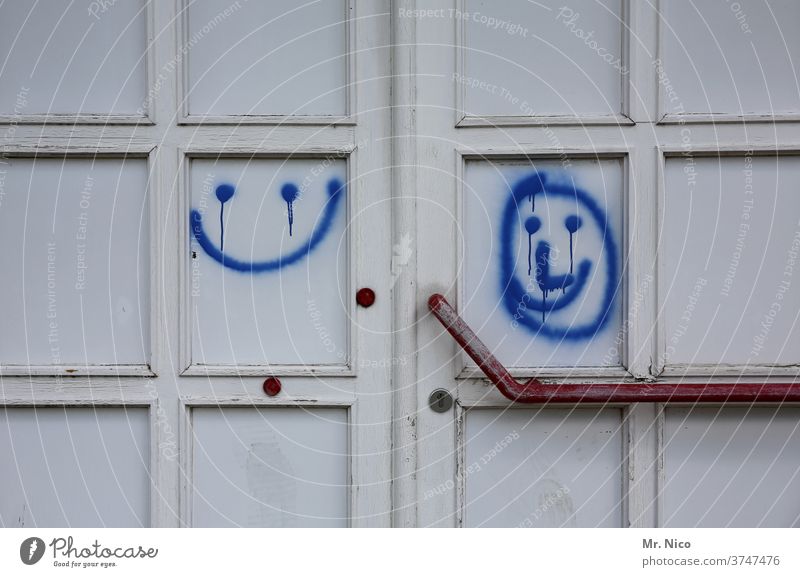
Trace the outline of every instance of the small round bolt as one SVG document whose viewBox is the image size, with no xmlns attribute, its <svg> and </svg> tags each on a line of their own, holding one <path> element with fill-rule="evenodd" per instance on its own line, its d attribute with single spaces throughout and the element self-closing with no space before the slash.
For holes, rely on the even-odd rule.
<svg viewBox="0 0 800 577">
<path fill-rule="evenodd" d="M 275 377 L 269 377 L 264 381 L 263 385 L 263 389 L 266 394 L 271 397 L 278 395 L 281 391 L 282 386 L 280 380 Z"/>
<path fill-rule="evenodd" d="M 363 288 L 358 290 L 356 296 L 356 300 L 359 305 L 365 308 L 371 307 L 374 303 L 376 298 L 375 293 L 372 289 L 368 288 Z"/>
</svg>

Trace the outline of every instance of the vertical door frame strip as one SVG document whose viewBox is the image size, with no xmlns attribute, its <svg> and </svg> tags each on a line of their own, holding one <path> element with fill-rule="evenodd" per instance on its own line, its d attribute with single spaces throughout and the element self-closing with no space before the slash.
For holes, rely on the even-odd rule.
<svg viewBox="0 0 800 577">
<path fill-rule="evenodd" d="M 392 384 L 393 393 L 392 456 L 393 502 L 392 525 L 396 527 L 412 527 L 417 525 L 417 497 L 416 474 L 417 462 L 416 429 L 417 396 L 416 325 L 417 296 L 416 291 L 416 255 L 413 255 L 392 287 L 394 357 L 405 359 L 405 363 L 393 363 Z M 417 0 L 391 0 L 392 116 L 392 243 L 397 247 L 403 235 L 416 239 L 416 108 L 416 22 L 414 18 L 400 18 L 399 13 L 414 13 Z"/>
</svg>

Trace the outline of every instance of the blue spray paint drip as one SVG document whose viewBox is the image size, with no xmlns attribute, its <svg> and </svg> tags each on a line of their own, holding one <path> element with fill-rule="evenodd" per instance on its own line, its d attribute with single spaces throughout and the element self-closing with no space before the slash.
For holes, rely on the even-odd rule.
<svg viewBox="0 0 800 577">
<path fill-rule="evenodd" d="M 500 295 L 507 312 L 523 326 L 535 334 L 554 340 L 580 340 L 592 338 L 603 329 L 611 316 L 615 301 L 618 270 L 617 248 L 604 211 L 588 193 L 572 186 L 550 185 L 544 188 L 545 177 L 537 172 L 520 181 L 514 186 L 502 212 L 500 231 Z M 519 226 L 519 204 L 533 195 L 540 194 L 552 198 L 561 198 L 582 206 L 600 232 L 606 264 L 605 269 L 606 278 L 601 302 L 595 316 L 586 322 L 560 326 L 548 320 L 547 324 L 528 312 L 554 311 L 572 304 L 585 287 L 592 269 L 592 262 L 586 259 L 578 263 L 569 292 L 548 301 L 547 296 L 551 290 L 566 287 L 548 272 L 540 277 L 547 292 L 541 302 L 533 300 L 516 274 L 516 239 Z M 541 247 L 541 254 L 549 259 L 546 248 Z"/>
<path fill-rule="evenodd" d="M 582 219 L 576 215 L 570 215 L 565 220 L 565 226 L 569 233 L 570 243 L 570 273 L 574 272 L 573 271 L 573 236 L 582 225 Z"/>
<path fill-rule="evenodd" d="M 547 308 L 547 298 L 550 291 L 561 290 L 564 296 L 567 287 L 575 284 L 575 279 L 572 274 L 554 275 L 550 275 L 550 255 L 551 247 L 546 241 L 540 241 L 537 246 L 536 253 L 536 260 L 537 264 L 536 273 L 536 280 L 542 294 L 542 322 L 545 323 L 545 315 Z"/>
<path fill-rule="evenodd" d="M 220 250 L 223 250 L 224 244 L 224 204 L 233 197 L 235 190 L 234 186 L 229 184 L 221 184 L 216 189 L 216 196 L 220 204 Z"/>
<path fill-rule="evenodd" d="M 540 186 L 537 187 L 533 186 L 529 187 L 529 191 L 531 206 L 531 213 L 535 213 L 535 198 L 536 194 L 541 192 L 544 190 L 547 179 L 547 175 L 544 173 L 535 173 L 536 176 L 538 176 Z"/>
<path fill-rule="evenodd" d="M 292 183 L 285 183 L 281 190 L 281 196 L 287 202 L 287 207 L 289 230 L 289 236 L 292 236 L 293 224 L 294 219 L 293 210 L 293 203 L 299 198 L 299 189 Z"/>
<path fill-rule="evenodd" d="M 191 210 L 190 216 L 193 235 L 206 254 L 219 263 L 228 268 L 245 273 L 257 273 L 277 271 L 284 267 L 297 263 L 307 256 L 322 242 L 329 232 L 341 200 L 345 193 L 345 188 L 339 179 L 333 179 L 328 182 L 327 189 L 329 198 L 324 207 L 322 216 L 313 230 L 308 240 L 301 246 L 288 254 L 274 259 L 254 262 L 246 262 L 224 254 L 221 249 L 217 248 L 209 238 L 202 225 L 202 214 L 196 209 Z"/>
<path fill-rule="evenodd" d="M 532 236 L 540 229 L 541 225 L 540 219 L 534 216 L 532 216 L 525 220 L 525 227 L 528 234 L 528 276 L 532 275 L 531 274 L 532 266 L 531 254 L 532 244 Z"/>
</svg>

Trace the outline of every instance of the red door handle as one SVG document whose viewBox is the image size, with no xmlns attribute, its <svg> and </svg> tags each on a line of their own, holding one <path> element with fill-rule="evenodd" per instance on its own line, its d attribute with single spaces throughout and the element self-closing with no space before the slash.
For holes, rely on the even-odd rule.
<svg viewBox="0 0 800 577">
<path fill-rule="evenodd" d="M 677 403 L 709 402 L 713 403 L 732 402 L 800 402 L 800 382 L 784 383 L 685 383 L 669 384 L 665 383 L 573 384 L 545 384 L 533 377 L 523 384 L 517 381 L 484 344 L 441 294 L 433 294 L 428 301 L 428 306 L 433 314 L 503 395 L 513 401 L 524 403 L 623 403 L 644 402 Z"/>
</svg>

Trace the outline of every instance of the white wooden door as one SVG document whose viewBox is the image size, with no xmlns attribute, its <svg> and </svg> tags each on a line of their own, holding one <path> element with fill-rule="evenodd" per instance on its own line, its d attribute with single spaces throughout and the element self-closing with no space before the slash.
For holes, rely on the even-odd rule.
<svg viewBox="0 0 800 577">
<path fill-rule="evenodd" d="M 399 389 L 400 405 L 418 412 L 400 441 L 417 475 L 400 486 L 410 506 L 398 523 L 445 526 L 788 526 L 800 524 L 800 434 L 797 407 L 663 406 L 646 403 L 596 406 L 518 406 L 501 395 L 426 309 L 428 296 L 441 292 L 514 376 L 587 383 L 729 381 L 765 383 L 797 379 L 800 294 L 796 273 L 800 206 L 796 127 L 800 104 L 796 70 L 800 8 L 791 2 L 577 0 L 569 3 L 512 1 L 442 0 L 429 3 L 398 2 L 398 38 L 411 46 L 404 54 L 413 77 L 404 86 L 417 111 L 407 131 L 416 146 L 405 151 L 410 169 L 403 175 L 415 196 L 406 203 L 405 223 L 414 230 L 417 245 L 414 330 L 399 336 L 399 346 L 416 350 L 416 385 Z M 452 409 L 441 413 L 428 408 L 429 394 L 443 387 L 456 399 Z"/>
<path fill-rule="evenodd" d="M 797 525 L 800 512 L 799 408 L 634 405 L 519 407 L 491 386 L 426 309 L 431 294 L 443 293 L 513 374 L 572 382 L 784 381 L 798 378 L 798 159 L 797 5 L 788 1 L 576 0 L 570 3 L 477 0 L 260 2 L 229 0 L 4 4 L 0 8 L 0 234 L 2 238 L 0 297 L 0 524 L 7 526 L 566 526 Z M 428 404 L 435 389 L 449 390 L 453 408 L 435 413 Z M 374 305 L 357 305 L 360 289 L 372 289 Z"/>
<path fill-rule="evenodd" d="M 0 325 L 0 463 L 0 525 L 11 526 L 382 526 L 390 524 L 391 374 L 390 110 L 388 2 L 319 1 L 306 3 L 235 0 L 79 2 L 5 3 L 0 8 L 0 110 L 3 138 L 0 190 L 0 232 L 3 242 Z M 367 287 L 375 295 L 372 306 L 357 305 L 356 292 Z M 281 391 L 270 397 L 261 386 L 268 377 L 280 379 Z"/>
</svg>

